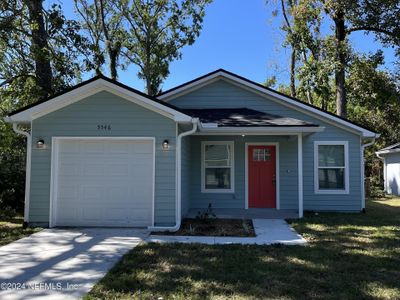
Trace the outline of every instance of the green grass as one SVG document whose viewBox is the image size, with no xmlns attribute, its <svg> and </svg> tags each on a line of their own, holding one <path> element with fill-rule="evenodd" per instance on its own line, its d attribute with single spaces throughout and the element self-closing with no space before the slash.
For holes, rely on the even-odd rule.
<svg viewBox="0 0 400 300">
<path fill-rule="evenodd" d="M 367 214 L 326 213 L 317 215 L 309 214 L 302 220 L 292 220 L 291 225 L 309 241 L 308 246 L 253 246 L 225 245 L 217 246 L 174 244 L 142 244 L 126 255 L 92 290 L 85 299 L 166 299 L 400 299 L 400 197 L 368 201 Z"/>
<path fill-rule="evenodd" d="M 4 220 L 0 220 L 0 246 L 3 245 L 7 244 L 11 242 L 19 239 L 41 230 L 40 228 L 28 228 L 24 229 L 22 228 L 23 218 L 21 217 L 15 217 L 10 219 Z"/>
</svg>

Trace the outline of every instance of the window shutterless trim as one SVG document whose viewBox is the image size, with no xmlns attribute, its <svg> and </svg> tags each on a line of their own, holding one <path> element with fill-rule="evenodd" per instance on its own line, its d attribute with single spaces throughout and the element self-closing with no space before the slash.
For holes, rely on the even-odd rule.
<svg viewBox="0 0 400 300">
<path fill-rule="evenodd" d="M 314 141 L 314 194 L 349 194 L 349 160 L 348 141 Z M 324 167 L 319 167 L 319 146 L 321 145 L 344 146 L 344 166 Z M 319 189 L 319 169 L 344 169 L 344 189 Z"/>
<path fill-rule="evenodd" d="M 201 192 L 204 193 L 234 193 L 234 161 L 235 163 L 234 156 L 234 141 L 202 141 L 201 144 Z M 207 189 L 205 185 L 206 182 L 205 177 L 205 168 L 206 170 L 205 161 L 205 149 L 206 145 L 230 145 L 231 151 L 231 158 L 230 165 L 229 167 L 225 166 L 207 167 L 208 168 L 228 168 L 231 170 L 230 177 L 231 182 L 230 183 L 230 188 L 228 189 Z"/>
</svg>

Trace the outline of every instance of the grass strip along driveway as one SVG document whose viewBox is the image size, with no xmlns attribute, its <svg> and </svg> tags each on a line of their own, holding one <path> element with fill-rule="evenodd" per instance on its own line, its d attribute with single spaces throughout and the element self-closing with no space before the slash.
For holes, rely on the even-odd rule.
<svg viewBox="0 0 400 300">
<path fill-rule="evenodd" d="M 85 299 L 160 299 L 241 299 L 385 299 L 400 299 L 400 198 L 387 198 L 369 201 L 366 214 L 327 213 L 309 214 L 302 220 L 292 220 L 291 225 L 309 241 L 308 246 L 261 246 L 223 245 L 219 246 L 176 244 L 144 244 L 136 248 L 124 257 L 93 289 Z"/>
<path fill-rule="evenodd" d="M 22 228 L 23 218 L 24 217 L 15 217 L 10 219 L 4 220 L 0 220 L 0 246 L 4 245 L 24 237 L 41 230 L 41 228 L 25 228 L 27 229 Z"/>
</svg>

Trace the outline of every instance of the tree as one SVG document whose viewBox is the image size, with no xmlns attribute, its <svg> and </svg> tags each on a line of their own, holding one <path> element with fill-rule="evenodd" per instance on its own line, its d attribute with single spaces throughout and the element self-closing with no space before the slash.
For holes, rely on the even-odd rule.
<svg viewBox="0 0 400 300">
<path fill-rule="evenodd" d="M 308 93 L 312 92 L 320 95 L 321 108 L 327 108 L 330 95 L 330 79 L 333 71 L 334 78 L 336 99 L 336 113 L 345 118 L 347 114 L 346 73 L 351 60 L 352 50 L 347 37 L 352 33 L 358 31 L 375 34 L 376 38 L 387 46 L 393 46 L 400 50 L 400 7 L 397 0 L 358 0 L 354 1 L 336 0 L 304 0 L 296 2 L 287 0 L 281 0 L 281 8 L 284 18 L 284 24 L 283 29 L 286 33 L 286 41 L 300 53 L 297 57 L 297 62 L 302 62 L 296 71 L 296 76 L 299 80 L 299 88 L 296 93 L 303 88 Z M 333 22 L 334 31 L 321 36 L 320 23 L 325 17 Z M 313 102 L 309 93 L 306 98 L 309 103 Z M 291 87 L 293 84 L 293 78 L 291 78 Z"/>
<path fill-rule="evenodd" d="M 0 1 L 0 140 L 0 207 L 11 206 L 20 210 L 23 206 L 24 179 L 25 169 L 25 142 L 24 138 L 14 133 L 10 125 L 5 123 L 3 119 L 5 115 L 11 111 L 36 101 L 62 89 L 79 79 L 79 48 L 84 49 L 84 40 L 77 32 L 79 28 L 78 24 L 65 18 L 59 5 L 52 5 L 49 9 L 45 10 L 42 5 L 42 1 L 31 1 L 15 0 L 15 1 Z"/>
<path fill-rule="evenodd" d="M 50 64 L 50 59 L 48 51 L 48 36 L 46 31 L 42 4 L 43 0 L 24 0 L 29 12 L 29 23 L 31 30 L 30 34 L 31 38 L 30 52 L 35 63 L 35 73 L 38 85 L 43 90 L 43 96 L 49 96 L 52 92 L 52 72 Z"/>
<path fill-rule="evenodd" d="M 171 0 L 126 0 L 118 2 L 120 12 L 125 18 L 128 34 L 123 45 L 125 49 L 123 55 L 127 61 L 136 65 L 139 67 L 138 77 L 145 80 L 146 90 L 147 94 L 151 95 L 155 95 L 160 91 L 160 87 L 163 81 L 169 75 L 169 65 L 173 60 L 181 58 L 181 54 L 180 49 L 186 45 L 192 45 L 200 33 L 205 12 L 205 8 L 212 0 L 184 0 L 179 2 Z"/>
<path fill-rule="evenodd" d="M 109 65 L 108 65 L 111 78 L 115 80 L 118 78 L 118 68 L 120 65 L 119 61 L 122 47 L 122 42 L 126 34 L 125 30 L 122 23 L 123 21 L 122 16 L 116 9 L 115 1 L 105 0 L 95 0 L 91 1 L 83 0 L 74 0 L 75 5 L 75 9 L 81 19 L 81 26 L 90 40 L 90 54 L 94 59 L 87 58 L 86 61 L 87 70 L 95 69 L 97 75 L 101 74 L 101 67 L 106 62 L 105 57 L 105 53 L 107 53 Z"/>
<path fill-rule="evenodd" d="M 355 1 L 339 0 L 322 0 L 327 15 L 331 17 L 335 25 L 336 61 L 335 79 L 336 87 L 336 106 L 337 114 L 343 117 L 347 116 L 347 101 L 345 83 L 346 69 L 348 53 L 346 52 L 347 44 L 347 36 L 353 32 L 358 31 L 363 31 L 367 33 L 374 33 L 378 39 L 387 44 L 400 47 L 400 7 L 398 1 L 390 0 L 359 0 Z"/>
</svg>

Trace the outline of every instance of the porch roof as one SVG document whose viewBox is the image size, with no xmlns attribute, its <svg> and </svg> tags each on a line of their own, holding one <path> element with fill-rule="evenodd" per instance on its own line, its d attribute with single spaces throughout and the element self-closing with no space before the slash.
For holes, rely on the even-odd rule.
<svg viewBox="0 0 400 300">
<path fill-rule="evenodd" d="M 214 124 L 215 127 L 318 127 L 320 125 L 309 122 L 293 118 L 280 116 L 246 108 L 217 108 L 213 109 L 183 109 L 184 113 L 193 117 L 199 118 L 202 124 Z"/>
</svg>

